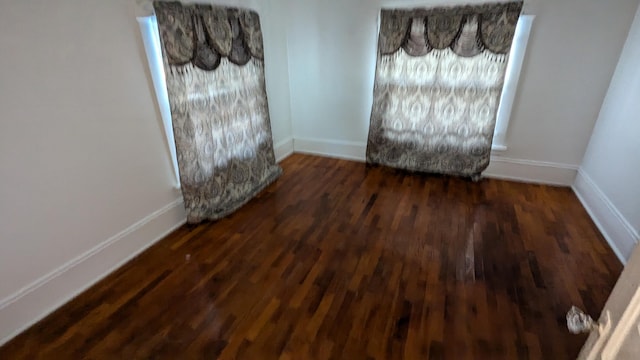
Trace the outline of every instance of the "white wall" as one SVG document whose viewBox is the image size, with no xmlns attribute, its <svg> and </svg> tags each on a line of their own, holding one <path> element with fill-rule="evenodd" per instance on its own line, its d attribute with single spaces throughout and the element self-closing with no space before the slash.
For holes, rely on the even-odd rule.
<svg viewBox="0 0 640 360">
<path fill-rule="evenodd" d="M 179 190 L 175 190 L 169 153 L 154 95 L 141 38 L 135 16 L 141 15 L 133 0 L 95 0 L 25 1 L 12 0 L 3 2 L 0 14 L 0 231 L 0 344 L 181 224 L 185 218 Z M 275 143 L 291 140 L 291 125 L 289 114 L 288 72 L 284 15 L 277 10 L 281 4 L 255 1 L 226 1 L 232 5 L 258 8 L 262 20 L 265 46 L 267 87 Z"/>
<path fill-rule="evenodd" d="M 289 69 L 291 92 L 291 112 L 294 138 L 320 139 L 333 141 L 366 142 L 373 87 L 373 78 L 375 69 L 377 13 L 379 6 L 376 1 L 364 0 L 329 1 L 307 0 L 289 0 L 290 12 L 296 15 L 290 17 L 288 32 Z"/>
<path fill-rule="evenodd" d="M 0 117 L 0 330 L 0 341 L 30 320 L 47 311 L 127 256 L 184 220 L 179 193 L 174 189 L 168 152 L 147 74 L 146 64 L 133 8 L 125 1 L 42 1 L 5 1 L 0 12 Z M 138 239 L 135 231 L 115 239 L 119 233 L 144 219 L 159 209 L 167 210 L 158 215 L 162 221 L 149 223 L 153 227 L 144 239 Z M 105 258 L 100 255 L 88 258 L 100 246 L 108 243 L 125 252 Z M 61 271 L 80 260 L 89 260 L 82 274 Z M 41 290 L 57 275 L 68 280 L 52 289 Z"/>
<path fill-rule="evenodd" d="M 526 0 L 525 12 L 536 15 L 513 109 L 511 122 L 507 137 L 508 150 L 500 154 L 488 172 L 496 176 L 521 178 L 570 185 L 584 153 L 592 128 L 639 0 L 621 0 L 613 2 L 594 0 L 562 0 L 552 1 Z M 292 15 L 289 23 L 288 40 L 291 92 L 291 113 L 296 150 L 304 150 L 363 159 L 371 107 L 376 48 L 377 15 L 380 7 L 467 3 L 474 1 L 450 0 L 349 0 L 341 1 L 289 0 Z"/>
<path fill-rule="evenodd" d="M 595 0 L 536 1 L 533 11 L 537 14 L 530 40 L 511 125 L 508 136 L 509 149 L 506 155 L 515 158 L 548 161 L 576 165 L 580 164 L 599 110 L 638 4 L 637 0 L 606 2 Z"/>
<path fill-rule="evenodd" d="M 603 104 L 574 187 L 598 224 L 601 230 L 622 259 L 628 259 L 638 239 L 640 228 L 640 104 L 640 33 L 640 8 L 635 13 L 635 18 L 630 31 Z"/>
<path fill-rule="evenodd" d="M 292 125 L 290 111 L 290 105 L 289 70 L 287 44 L 287 21 L 289 13 L 284 2 L 276 0 L 262 1 L 258 10 L 261 20 L 265 53 L 265 77 L 274 145 L 277 159 L 285 156 L 292 151 Z"/>
</svg>

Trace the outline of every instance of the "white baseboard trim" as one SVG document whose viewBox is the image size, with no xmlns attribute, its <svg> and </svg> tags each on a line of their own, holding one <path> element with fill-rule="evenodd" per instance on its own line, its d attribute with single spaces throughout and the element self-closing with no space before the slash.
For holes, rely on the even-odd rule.
<svg viewBox="0 0 640 360">
<path fill-rule="evenodd" d="M 111 273 L 131 259 L 185 223 L 186 219 L 182 199 L 180 198 L 154 212 L 122 231 L 9 296 L 0 300 L 0 345 L 5 343 Z"/>
<path fill-rule="evenodd" d="M 576 177 L 578 166 L 566 164 L 519 159 L 514 159 L 496 155 L 492 155 L 489 167 L 483 172 L 483 176 L 491 178 L 551 185 L 566 186 L 571 186 Z"/>
<path fill-rule="evenodd" d="M 487 177 L 517 181 L 567 186 L 571 186 L 574 181 L 578 167 L 573 165 L 508 158 L 492 154 L 490 167 L 482 174 Z M 366 143 L 304 138 L 293 138 L 294 152 L 364 162 L 366 158 Z"/>
<path fill-rule="evenodd" d="M 613 203 L 591 178 L 588 174 L 579 168 L 575 182 L 572 187 L 573 190 L 612 249 L 624 265 L 627 261 L 640 238 L 637 231 L 633 228 Z"/>
<path fill-rule="evenodd" d="M 274 145 L 274 150 L 276 162 L 280 162 L 286 158 L 294 152 L 294 143 L 292 137 L 288 137 Z"/>
<path fill-rule="evenodd" d="M 298 138 L 294 138 L 293 142 L 294 146 L 294 152 L 299 153 L 315 155 L 364 162 L 366 159 L 366 143 L 353 142 L 333 140 Z"/>
</svg>

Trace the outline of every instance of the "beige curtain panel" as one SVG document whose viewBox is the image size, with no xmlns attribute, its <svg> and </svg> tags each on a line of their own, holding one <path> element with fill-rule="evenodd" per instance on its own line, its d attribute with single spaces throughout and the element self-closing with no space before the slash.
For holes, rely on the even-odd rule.
<svg viewBox="0 0 640 360">
<path fill-rule="evenodd" d="M 495 121 L 510 49 L 522 2 L 443 8 L 382 11 L 373 102 L 367 148 L 367 162 L 415 171 L 456 175 L 478 178 L 489 163 Z"/>
<path fill-rule="evenodd" d="M 262 39 L 259 18 L 255 12 L 241 9 L 203 5 L 186 6 L 176 2 L 154 2 L 162 46 L 164 63 L 182 190 L 189 223 L 218 219 L 229 214 L 247 202 L 282 173 L 275 161 L 264 77 Z"/>
</svg>

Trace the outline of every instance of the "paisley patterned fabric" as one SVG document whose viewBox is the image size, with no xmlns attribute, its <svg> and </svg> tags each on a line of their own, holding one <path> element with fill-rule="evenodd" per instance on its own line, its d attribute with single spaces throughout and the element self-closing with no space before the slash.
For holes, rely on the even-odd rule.
<svg viewBox="0 0 640 360">
<path fill-rule="evenodd" d="M 462 26 L 458 35 L 457 40 L 453 44 L 452 48 L 453 52 L 460 56 L 469 57 L 479 55 L 483 50 L 478 33 L 478 25 L 477 16 L 468 16 Z"/>
<path fill-rule="evenodd" d="M 240 65 L 244 65 L 251 59 L 251 55 L 242 32 L 241 23 L 238 17 L 238 14 L 234 12 L 229 12 L 229 22 L 231 25 L 231 51 L 228 56 L 229 60 L 234 63 Z"/>
<path fill-rule="evenodd" d="M 247 202 L 281 174 L 281 168 L 275 163 L 264 76 L 263 61 L 252 53 L 247 44 L 248 40 L 243 29 L 243 18 L 248 12 L 236 9 L 227 9 L 223 11 L 206 6 L 189 7 L 190 18 L 183 17 L 180 24 L 192 23 L 194 30 L 186 35 L 182 27 L 177 25 L 175 14 L 182 16 L 186 11 L 158 11 L 157 15 L 163 48 L 164 65 L 177 153 L 181 184 L 188 223 L 196 223 L 206 220 L 216 220 L 231 213 Z M 176 54 L 171 55 L 169 49 L 182 49 L 187 48 L 174 41 L 190 37 L 193 41 L 193 55 L 185 63 L 175 64 Z M 260 32 L 259 24 L 254 17 L 252 24 L 254 35 Z M 175 5 L 163 3 L 159 8 L 174 9 Z M 224 42 L 212 37 L 219 35 L 225 37 Z M 222 22 L 221 26 L 211 26 L 215 21 Z M 198 11 L 204 11 L 207 16 L 202 16 Z"/>
<path fill-rule="evenodd" d="M 195 32 L 196 36 L 195 53 L 195 57 L 191 60 L 195 66 L 204 70 L 215 70 L 219 66 L 221 58 L 221 54 L 212 47 L 207 44 L 207 36 L 204 29 L 201 25 L 201 18 L 195 18 Z"/>
<path fill-rule="evenodd" d="M 204 70 L 214 70 L 219 65 L 221 57 L 226 57 L 232 62 L 239 65 L 244 65 L 253 57 L 263 60 L 263 53 L 262 36 L 258 14 L 252 11 L 243 9 L 208 5 L 183 5 L 179 2 L 155 1 L 154 6 L 163 45 L 169 65 L 182 65 L 190 62 L 194 65 Z"/>
<path fill-rule="evenodd" d="M 435 14 L 428 17 L 427 22 L 427 35 L 429 43 L 434 49 L 444 49 L 450 46 L 454 41 L 462 23 L 463 17 L 462 15 L 443 15 Z"/>
<path fill-rule="evenodd" d="M 486 49 L 495 53 L 504 54 L 509 52 L 511 41 L 515 33 L 515 25 L 518 20 L 520 12 L 520 8 L 515 8 L 499 12 L 489 12 L 482 15 L 481 20 L 481 40 Z"/>
<path fill-rule="evenodd" d="M 416 18 L 411 20 L 412 21 L 410 29 L 407 40 L 404 43 L 402 47 L 406 53 L 412 56 L 422 56 L 427 54 L 430 50 L 429 46 L 427 42 L 426 35 L 424 19 L 420 18 Z"/>
<path fill-rule="evenodd" d="M 159 30 L 167 60 L 171 65 L 181 65 L 190 62 L 194 55 L 194 32 L 193 17 L 190 11 L 186 11 L 179 2 L 156 2 L 154 5 L 156 9 L 156 15 L 159 26 Z"/>
<path fill-rule="evenodd" d="M 245 39 L 246 44 L 247 44 L 252 56 L 259 59 L 263 59 L 263 41 L 259 18 L 257 13 L 253 12 L 245 12 L 239 17 Z"/>
<path fill-rule="evenodd" d="M 460 37 L 464 25 L 471 20 L 480 24 L 473 37 L 477 39 L 477 54 L 486 49 L 497 54 L 508 54 L 518 18 L 522 8 L 522 2 L 510 2 L 470 6 L 464 6 L 447 8 L 417 9 L 402 10 L 396 9 L 382 11 L 379 41 L 379 54 L 388 55 L 396 52 L 401 48 L 410 54 L 414 53 L 416 48 L 415 43 L 418 36 L 416 26 L 417 21 L 426 23 L 425 31 L 427 43 L 419 53 L 427 52 L 433 49 L 441 49 L 450 48 L 460 55 L 469 57 L 468 53 L 458 53 L 457 49 L 469 48 L 456 43 L 465 39 Z"/>
<path fill-rule="evenodd" d="M 415 171 L 477 177 L 488 166 L 496 115 L 507 63 L 507 55 L 496 55 L 486 51 L 474 57 L 460 57 L 450 49 L 432 51 L 425 56 L 413 57 L 401 50 L 392 55 L 378 56 L 373 105 L 367 148 L 367 162 Z"/>
<path fill-rule="evenodd" d="M 505 74 L 509 51 L 522 6 L 521 2 L 443 8 L 382 11 L 373 103 L 367 146 L 367 162 L 415 171 L 456 175 L 479 178 L 481 173 L 489 164 L 495 121 Z"/>
<path fill-rule="evenodd" d="M 225 8 L 207 6 L 204 11 L 201 11 L 204 26 L 207 32 L 208 37 L 211 41 L 211 43 L 215 50 L 224 56 L 228 56 L 231 51 L 231 42 L 227 40 L 232 37 L 232 29 L 227 16 L 227 12 Z"/>
<path fill-rule="evenodd" d="M 402 45 L 405 38 L 412 19 L 409 12 L 397 10 L 383 10 L 381 19 L 379 39 L 379 49 L 380 53 L 385 55 L 395 53 Z"/>
</svg>

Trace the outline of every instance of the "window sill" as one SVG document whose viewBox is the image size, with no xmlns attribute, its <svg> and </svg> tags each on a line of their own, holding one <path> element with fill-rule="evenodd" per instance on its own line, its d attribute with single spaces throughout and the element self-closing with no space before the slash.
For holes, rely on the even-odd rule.
<svg viewBox="0 0 640 360">
<path fill-rule="evenodd" d="M 507 146 L 506 145 L 492 144 L 491 151 L 494 152 L 503 152 L 507 150 Z"/>
</svg>

